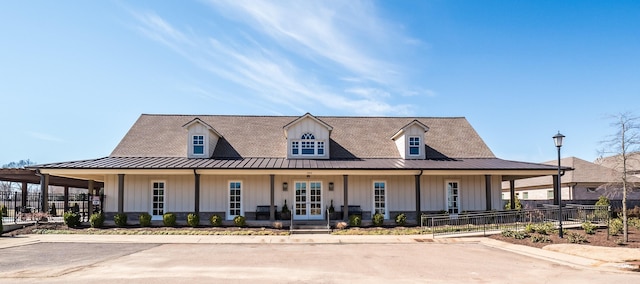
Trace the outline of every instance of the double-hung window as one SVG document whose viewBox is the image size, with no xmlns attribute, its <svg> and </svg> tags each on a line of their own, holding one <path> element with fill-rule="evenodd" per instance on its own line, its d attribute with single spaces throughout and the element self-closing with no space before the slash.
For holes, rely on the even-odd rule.
<svg viewBox="0 0 640 284">
<path fill-rule="evenodd" d="M 409 155 L 414 156 L 419 156 L 420 154 L 420 140 L 421 140 L 419 136 L 412 136 L 410 137 L 409 138 Z"/>
<path fill-rule="evenodd" d="M 204 153 L 204 136 L 202 135 L 193 135 L 192 144 L 193 142 L 193 154 L 196 155 L 203 155 Z"/>
</svg>

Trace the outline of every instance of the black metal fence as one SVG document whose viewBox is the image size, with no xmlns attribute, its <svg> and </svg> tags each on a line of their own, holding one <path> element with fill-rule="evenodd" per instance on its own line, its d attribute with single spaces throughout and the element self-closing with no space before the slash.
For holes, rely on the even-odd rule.
<svg viewBox="0 0 640 284">
<path fill-rule="evenodd" d="M 25 196 L 20 192 L 0 192 L 0 209 L 3 220 L 3 223 L 10 223 L 33 222 L 39 212 L 43 213 L 54 221 L 61 221 L 65 210 L 80 213 L 82 222 L 88 221 L 91 213 L 100 210 L 98 206 L 93 205 L 93 197 L 85 193 L 69 195 L 67 206 L 65 206 L 64 194 L 48 194 L 48 212 L 42 212 L 42 193 L 30 193 Z M 100 201 L 104 201 L 104 197 L 100 197 Z"/>
<path fill-rule="evenodd" d="M 421 218 L 421 226 L 430 229 L 434 236 L 441 235 L 463 234 L 470 233 L 477 233 L 481 232 L 485 235 L 492 232 L 506 230 L 519 230 L 524 229 L 527 224 L 550 222 L 557 226 L 559 225 L 561 219 L 563 224 L 570 225 L 578 225 L 584 222 L 589 221 L 596 224 L 607 225 L 610 217 L 610 207 L 605 206 L 585 205 L 569 204 L 562 207 L 562 214 L 561 218 L 557 205 L 548 205 L 542 208 L 516 211 L 496 211 L 480 212 L 452 215 L 447 214 L 433 215 L 423 215 Z"/>
</svg>

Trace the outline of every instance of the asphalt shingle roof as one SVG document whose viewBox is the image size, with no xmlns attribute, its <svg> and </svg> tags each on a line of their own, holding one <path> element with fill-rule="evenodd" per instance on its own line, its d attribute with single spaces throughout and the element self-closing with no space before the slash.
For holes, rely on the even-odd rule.
<svg viewBox="0 0 640 284">
<path fill-rule="evenodd" d="M 109 157 L 187 157 L 187 132 L 182 126 L 197 117 L 218 131 L 223 137 L 218 143 L 212 158 L 217 159 L 262 158 L 285 158 L 287 151 L 283 127 L 298 118 L 293 116 L 251 116 L 229 115 L 158 115 L 142 114 Z M 333 127 L 330 144 L 330 159 L 366 159 L 401 158 L 394 141 L 390 138 L 414 119 L 429 127 L 429 131 L 425 133 L 427 159 L 466 158 L 496 158 L 492 152 L 464 117 L 444 118 L 420 117 L 350 117 L 318 116 L 317 118 Z"/>
</svg>

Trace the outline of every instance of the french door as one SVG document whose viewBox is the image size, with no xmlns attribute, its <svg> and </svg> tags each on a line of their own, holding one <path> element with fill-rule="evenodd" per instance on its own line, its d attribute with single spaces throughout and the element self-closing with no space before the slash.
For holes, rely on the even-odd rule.
<svg viewBox="0 0 640 284">
<path fill-rule="evenodd" d="M 314 181 L 299 181 L 295 183 L 295 195 L 294 214 L 293 216 L 295 220 L 314 220 L 323 219 L 324 215 L 322 201 L 322 183 Z"/>
</svg>

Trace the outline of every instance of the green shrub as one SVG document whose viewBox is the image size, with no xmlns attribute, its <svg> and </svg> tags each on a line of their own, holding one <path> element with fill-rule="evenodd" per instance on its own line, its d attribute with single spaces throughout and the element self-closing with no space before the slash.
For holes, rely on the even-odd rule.
<svg viewBox="0 0 640 284">
<path fill-rule="evenodd" d="M 151 226 L 151 222 L 152 216 L 148 213 L 145 212 L 145 213 L 140 214 L 138 220 L 139 218 L 139 225 L 142 227 L 149 227 Z"/>
<path fill-rule="evenodd" d="M 114 221 L 115 225 L 119 227 L 123 227 L 127 225 L 128 217 L 126 214 L 122 213 L 119 213 L 114 216 Z"/>
<path fill-rule="evenodd" d="M 535 225 L 531 223 L 528 223 L 525 227 L 524 231 L 525 233 L 529 233 L 530 234 L 535 232 Z"/>
<path fill-rule="evenodd" d="M 99 213 L 95 213 L 90 216 L 90 226 L 93 228 L 100 228 L 103 226 L 105 219 L 105 217 L 103 213 L 101 212 L 97 212 Z"/>
<path fill-rule="evenodd" d="M 553 223 L 549 222 L 543 222 L 545 223 L 534 224 L 532 229 L 533 229 L 534 232 L 544 235 L 548 235 L 554 232 L 555 230 Z"/>
<path fill-rule="evenodd" d="M 572 232 L 568 234 L 568 242 L 578 244 L 586 243 L 588 242 L 586 237 L 587 236 Z"/>
<path fill-rule="evenodd" d="M 608 209 L 604 210 L 596 210 L 594 213 L 594 217 L 598 220 L 605 220 L 607 219 L 609 214 Z M 610 205 L 610 201 L 607 197 L 603 196 L 600 196 L 598 201 L 594 204 L 597 206 L 602 207 L 600 206 L 605 206 L 608 208 Z"/>
<path fill-rule="evenodd" d="M 395 223 L 398 225 L 403 226 L 406 224 L 407 217 L 406 214 L 402 213 L 400 214 L 398 214 L 395 219 Z"/>
<path fill-rule="evenodd" d="M 516 194 L 514 201 L 515 199 L 515 210 L 520 210 L 522 209 L 522 205 L 519 199 Z M 511 202 L 510 198 L 505 205 L 504 207 L 506 211 L 511 209 Z"/>
<path fill-rule="evenodd" d="M 357 227 L 361 226 L 362 220 L 362 218 L 358 215 L 350 215 L 349 218 L 349 226 L 356 227 Z"/>
<path fill-rule="evenodd" d="M 246 220 L 244 216 L 240 215 L 239 215 L 235 217 L 234 217 L 233 221 L 236 226 L 242 227 L 246 225 Z"/>
<path fill-rule="evenodd" d="M 168 212 L 168 213 L 163 214 L 163 222 L 164 226 L 172 227 L 176 226 L 176 215 L 173 213 Z"/>
<path fill-rule="evenodd" d="M 609 234 L 614 236 L 620 234 L 623 230 L 623 223 L 621 219 L 617 218 L 613 219 L 612 219 L 609 224 Z"/>
<path fill-rule="evenodd" d="M 212 226 L 216 226 L 216 227 L 221 225 L 223 220 L 222 221 L 222 217 L 218 215 L 212 215 L 209 219 L 209 221 Z"/>
<path fill-rule="evenodd" d="M 69 211 L 64 213 L 63 218 L 64 222 L 68 227 L 73 228 L 78 227 L 80 224 L 80 214 L 72 211 Z"/>
<path fill-rule="evenodd" d="M 196 227 L 198 226 L 200 222 L 199 215 L 196 213 L 189 213 L 187 217 L 187 224 L 192 227 Z"/>
<path fill-rule="evenodd" d="M 502 236 L 503 236 L 516 239 L 524 239 L 530 236 L 528 234 L 524 232 L 522 232 L 509 230 L 505 230 L 501 232 Z"/>
<path fill-rule="evenodd" d="M 589 221 L 587 221 L 582 223 L 582 227 L 585 231 L 585 233 L 590 234 L 595 234 L 596 225 L 593 224 Z"/>
<path fill-rule="evenodd" d="M 1 205 L 3 206 L 0 206 L 0 211 L 1 213 L 0 217 L 8 217 L 8 209 L 5 205 Z"/>
<path fill-rule="evenodd" d="M 372 221 L 374 226 L 382 226 L 382 225 L 384 221 L 384 215 L 379 213 L 375 213 L 372 219 Z"/>
<path fill-rule="evenodd" d="M 550 237 L 546 235 L 535 235 L 531 236 L 531 241 L 534 243 L 546 243 L 551 242 Z"/>
<path fill-rule="evenodd" d="M 628 221 L 628 225 L 633 227 L 639 230 L 640 230 L 640 218 L 629 218 Z"/>
</svg>

